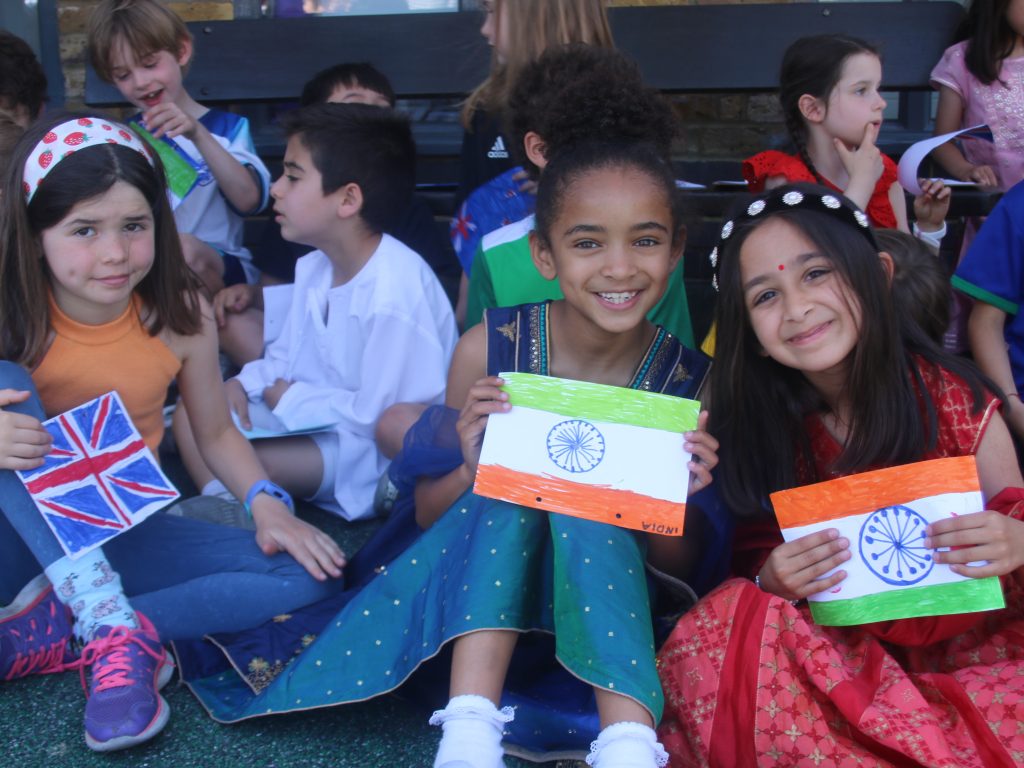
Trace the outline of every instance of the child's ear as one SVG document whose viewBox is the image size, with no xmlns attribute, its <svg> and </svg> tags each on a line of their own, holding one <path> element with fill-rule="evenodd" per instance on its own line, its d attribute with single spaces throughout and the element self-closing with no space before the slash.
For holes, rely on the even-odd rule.
<svg viewBox="0 0 1024 768">
<path fill-rule="evenodd" d="M 332 194 L 337 196 L 337 214 L 340 219 L 347 219 L 360 214 L 364 200 L 362 191 L 358 184 L 352 182 L 341 187 Z"/>
<path fill-rule="evenodd" d="M 533 262 L 537 269 L 546 280 L 554 280 L 557 276 L 557 271 L 550 248 L 536 230 L 532 230 L 529 234 L 529 243 Z"/>
<path fill-rule="evenodd" d="M 814 123 L 821 123 L 825 119 L 827 111 L 827 105 L 823 99 L 807 94 L 803 94 L 798 101 L 798 107 L 802 116 L 809 122 Z"/>
<path fill-rule="evenodd" d="M 878 254 L 884 272 L 885 272 L 888 284 L 891 286 L 894 280 L 895 266 L 894 260 L 888 252 L 883 251 Z"/>
<path fill-rule="evenodd" d="M 544 169 L 547 163 L 546 152 L 546 143 L 536 132 L 530 131 L 525 134 L 523 141 L 525 153 L 528 159 L 539 169 Z"/>
<path fill-rule="evenodd" d="M 185 68 L 190 61 L 194 51 L 193 44 L 191 38 L 187 38 L 179 41 L 179 46 L 178 53 L 176 57 L 177 62 L 181 68 Z"/>
</svg>

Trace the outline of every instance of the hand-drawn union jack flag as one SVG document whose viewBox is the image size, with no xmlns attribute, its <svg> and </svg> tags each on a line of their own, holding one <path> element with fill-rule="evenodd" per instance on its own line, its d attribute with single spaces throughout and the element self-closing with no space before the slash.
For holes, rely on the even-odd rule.
<svg viewBox="0 0 1024 768">
<path fill-rule="evenodd" d="M 53 437 L 53 447 L 39 468 L 18 473 L 40 511 L 68 555 L 74 559 L 138 523 L 180 495 L 160 469 L 129 417 L 117 392 L 111 392 L 47 421 L 43 425 Z"/>
</svg>

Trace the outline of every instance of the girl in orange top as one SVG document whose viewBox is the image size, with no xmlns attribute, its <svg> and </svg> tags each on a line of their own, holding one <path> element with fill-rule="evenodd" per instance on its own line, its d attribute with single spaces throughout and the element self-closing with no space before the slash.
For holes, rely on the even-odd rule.
<svg viewBox="0 0 1024 768">
<path fill-rule="evenodd" d="M 0 585 L 8 588 L 43 570 L 0 614 L 0 679 L 90 665 L 91 681 L 85 716 L 87 744 L 100 752 L 131 746 L 154 736 L 168 720 L 167 705 L 158 692 L 174 668 L 159 639 L 247 627 L 325 595 L 328 576 L 338 577 L 345 557 L 329 537 L 293 516 L 290 498 L 267 479 L 248 442 L 233 425 L 222 393 L 214 320 L 183 260 L 159 162 L 125 126 L 95 116 L 65 115 L 35 124 L 17 144 L 0 202 L 0 357 L 0 429 Z M 13 471 L 41 467 L 53 441 L 40 421 L 116 389 L 151 450 L 157 448 L 164 429 L 160 410 L 170 381 L 176 378 L 205 461 L 238 498 L 244 499 L 257 525 L 256 534 L 158 514 L 100 547 L 69 559 Z M 85 647 L 78 661 L 70 649 L 71 621 Z"/>
</svg>

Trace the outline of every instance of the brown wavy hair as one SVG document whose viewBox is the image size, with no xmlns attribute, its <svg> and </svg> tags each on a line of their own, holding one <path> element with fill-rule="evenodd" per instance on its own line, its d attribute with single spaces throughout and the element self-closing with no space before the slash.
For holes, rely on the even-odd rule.
<svg viewBox="0 0 1024 768">
<path fill-rule="evenodd" d="M 45 354 L 50 327 L 48 298 L 51 280 L 42 249 L 42 233 L 64 219 L 77 204 L 103 194 L 120 180 L 138 189 L 153 210 L 155 257 L 152 267 L 135 289 L 146 307 L 148 332 L 155 336 L 165 327 L 182 336 L 200 333 L 202 322 L 197 278 L 186 265 L 166 191 L 165 175 L 158 159 L 152 164 L 138 151 L 114 143 L 87 147 L 58 160 L 26 206 L 23 188 L 23 168 L 38 143 L 54 127 L 70 119 L 85 117 L 96 119 L 95 113 L 61 113 L 37 122 L 25 132 L 14 151 L 4 179 L 0 201 L 0 341 L 0 358 L 34 368 Z"/>
</svg>

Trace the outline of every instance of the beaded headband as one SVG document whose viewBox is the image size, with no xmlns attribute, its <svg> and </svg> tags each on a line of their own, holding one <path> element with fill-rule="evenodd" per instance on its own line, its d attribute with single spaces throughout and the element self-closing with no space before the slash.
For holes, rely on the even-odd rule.
<svg viewBox="0 0 1024 768">
<path fill-rule="evenodd" d="M 67 156 L 87 147 L 108 144 L 125 146 L 140 153 L 153 165 L 154 160 L 142 141 L 124 125 L 100 117 L 82 117 L 72 119 L 53 127 L 34 147 L 25 163 L 23 171 L 23 189 L 27 205 L 31 201 L 43 179 Z"/>
<path fill-rule="evenodd" d="M 782 186 L 759 195 L 723 225 L 718 243 L 708 256 L 714 272 L 712 285 L 718 291 L 719 253 L 732 234 L 736 224 L 760 218 L 766 218 L 772 214 L 799 208 L 824 213 L 861 233 L 876 252 L 880 250 L 866 214 L 847 198 L 824 187 L 807 183 Z"/>
</svg>

